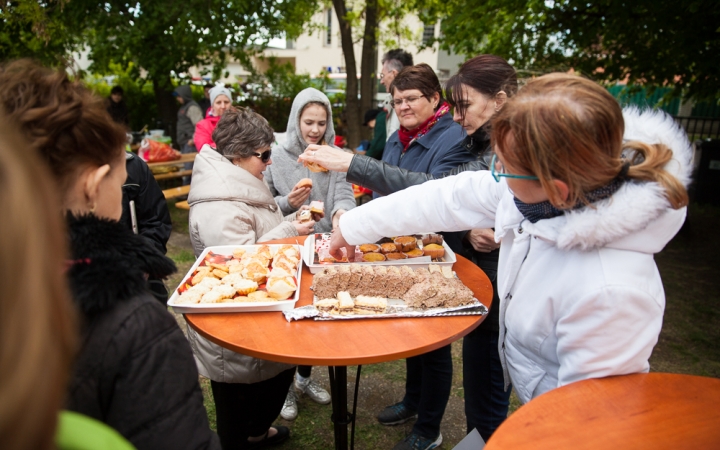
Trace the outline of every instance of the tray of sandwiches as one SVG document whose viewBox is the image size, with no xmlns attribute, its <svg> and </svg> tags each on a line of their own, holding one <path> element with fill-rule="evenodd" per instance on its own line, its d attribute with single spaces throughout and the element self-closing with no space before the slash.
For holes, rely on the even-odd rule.
<svg viewBox="0 0 720 450">
<path fill-rule="evenodd" d="M 451 267 L 457 260 L 455 255 L 440 234 L 428 233 L 416 235 L 400 236 L 390 238 L 383 238 L 377 242 L 363 244 L 355 246 L 355 254 L 354 263 L 363 265 L 386 266 L 392 266 L 427 267 L 431 264 Z M 349 261 L 345 249 L 342 249 L 343 257 L 340 261 L 329 254 L 330 233 L 317 233 L 309 236 L 305 241 L 303 249 L 303 258 L 311 273 L 315 274 L 330 266 L 348 265 Z"/>
<path fill-rule="evenodd" d="M 326 267 L 314 275 L 311 288 L 314 294 L 313 305 L 283 312 L 288 319 L 310 317 L 320 320 L 403 317 L 428 317 L 446 315 L 470 314 L 481 315 L 487 314 L 487 308 L 475 298 L 473 292 L 460 281 L 450 267 L 431 264 L 427 268 L 423 267 L 412 268 L 408 266 L 380 266 L 353 264 Z"/>
<path fill-rule="evenodd" d="M 192 266 L 180 285 L 173 293 L 168 302 L 175 312 L 182 313 L 253 312 L 258 311 L 280 311 L 292 309 L 299 298 L 301 274 L 301 245 L 270 244 L 265 245 L 217 246 L 207 247 Z"/>
</svg>

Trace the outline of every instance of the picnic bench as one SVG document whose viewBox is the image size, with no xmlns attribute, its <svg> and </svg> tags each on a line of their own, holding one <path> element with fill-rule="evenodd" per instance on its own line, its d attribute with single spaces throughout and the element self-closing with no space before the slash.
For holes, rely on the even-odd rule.
<svg viewBox="0 0 720 450">
<path fill-rule="evenodd" d="M 191 169 L 182 169 L 183 164 L 193 162 L 198 153 L 196 152 L 183 154 L 181 155 L 180 159 L 164 162 L 159 162 L 147 163 L 150 169 L 162 167 L 172 167 L 181 166 L 178 170 L 159 173 L 154 173 L 153 175 L 156 180 L 162 180 L 189 176 L 193 173 Z"/>
</svg>

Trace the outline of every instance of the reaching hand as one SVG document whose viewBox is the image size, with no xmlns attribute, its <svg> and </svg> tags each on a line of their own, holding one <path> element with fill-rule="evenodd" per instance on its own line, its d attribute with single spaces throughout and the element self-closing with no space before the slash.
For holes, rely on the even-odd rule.
<svg viewBox="0 0 720 450">
<path fill-rule="evenodd" d="M 495 242 L 495 234 L 493 229 L 473 229 L 465 236 L 476 251 L 486 253 L 490 252 L 500 247 L 500 244 Z"/>
<path fill-rule="evenodd" d="M 309 145 L 306 149 L 304 153 L 299 156 L 298 161 L 304 164 L 309 163 L 315 163 L 329 170 L 340 172 L 347 172 L 354 154 L 325 145 Z"/>
<path fill-rule="evenodd" d="M 329 249 L 329 252 L 331 256 L 338 260 L 343 260 L 342 248 L 346 249 L 348 261 L 354 261 L 355 253 L 355 245 L 349 245 L 345 240 L 342 234 L 339 224 L 335 229 L 334 227 L 331 237 Z"/>
<path fill-rule="evenodd" d="M 340 217 L 347 211 L 343 209 L 338 209 L 332 218 L 332 222 L 333 230 L 339 227 L 339 223 Z"/>
</svg>

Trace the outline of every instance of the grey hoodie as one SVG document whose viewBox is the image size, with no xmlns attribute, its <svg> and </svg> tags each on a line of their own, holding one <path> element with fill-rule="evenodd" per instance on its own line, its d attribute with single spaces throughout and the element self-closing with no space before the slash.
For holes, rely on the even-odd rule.
<svg viewBox="0 0 720 450">
<path fill-rule="evenodd" d="M 190 85 L 183 85 L 177 87 L 174 92 L 185 101 L 178 111 L 177 115 L 178 119 L 177 124 L 177 141 L 180 146 L 185 145 L 189 140 L 193 138 L 196 124 L 203 119 L 203 113 L 199 105 L 193 100 Z"/>
<path fill-rule="evenodd" d="M 323 104 L 328 112 L 327 127 L 324 138 L 325 142 L 332 146 L 335 136 L 330 103 L 327 97 L 321 92 L 313 88 L 307 88 L 299 93 L 294 99 L 288 122 L 285 143 L 273 146 L 272 163 L 265 172 L 265 180 L 277 203 L 284 214 L 289 214 L 295 211 L 288 203 L 287 197 L 295 185 L 303 178 L 309 178 L 313 181 L 313 185 L 310 196 L 306 203 L 317 200 L 324 202 L 325 212 L 325 217 L 317 223 L 314 228 L 316 232 L 329 232 L 332 228 L 332 216 L 340 209 L 349 210 L 355 207 L 356 203 L 354 197 L 351 184 L 346 181 L 345 174 L 331 171 L 320 173 L 312 172 L 297 161 L 298 157 L 308 145 L 302 138 L 300 130 L 300 113 L 305 105 L 311 102 L 318 102 Z"/>
</svg>

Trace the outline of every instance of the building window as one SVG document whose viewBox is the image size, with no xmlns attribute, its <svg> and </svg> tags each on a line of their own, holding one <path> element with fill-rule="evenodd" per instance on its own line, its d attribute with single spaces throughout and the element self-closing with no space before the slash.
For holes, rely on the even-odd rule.
<svg viewBox="0 0 720 450">
<path fill-rule="evenodd" d="M 332 15 L 333 11 L 332 8 L 330 8 L 326 10 L 326 29 L 325 44 L 326 46 L 330 46 L 332 41 Z"/>
<path fill-rule="evenodd" d="M 434 37 L 435 29 L 435 25 L 433 24 L 430 25 L 424 24 L 423 30 L 422 41 L 423 44 L 427 44 L 431 43 Z"/>
<path fill-rule="evenodd" d="M 295 41 L 292 39 L 286 39 L 286 49 L 295 49 Z"/>
</svg>

